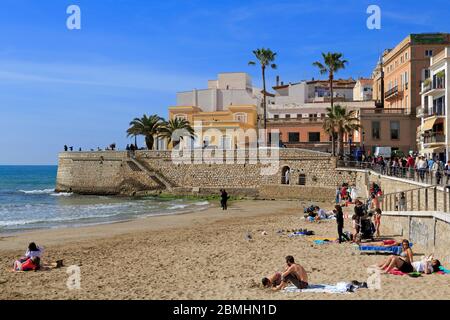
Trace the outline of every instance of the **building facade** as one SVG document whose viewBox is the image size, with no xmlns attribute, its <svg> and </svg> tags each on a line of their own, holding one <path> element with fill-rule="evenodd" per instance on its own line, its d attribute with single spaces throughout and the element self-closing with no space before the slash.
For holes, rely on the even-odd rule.
<svg viewBox="0 0 450 320">
<path fill-rule="evenodd" d="M 373 99 L 373 86 L 374 80 L 372 79 L 359 78 L 356 82 L 356 83 L 353 90 L 353 100 L 356 101 L 372 101 Z"/>
<path fill-rule="evenodd" d="M 450 46 L 430 58 L 430 68 L 427 73 L 428 77 L 422 84 L 421 97 L 422 95 L 422 103 L 417 112 L 417 116 L 420 120 L 420 125 L 418 129 L 418 143 L 420 153 L 432 157 L 438 157 L 442 160 L 450 159 L 449 157 L 450 133 L 448 124 L 449 122 L 448 102 L 450 90 L 450 84 L 448 74 L 450 66 Z"/>
<path fill-rule="evenodd" d="M 360 123 L 362 127 L 361 134 L 361 145 L 367 155 L 373 155 L 375 151 L 376 147 L 391 147 L 392 151 L 397 151 L 406 155 L 411 151 L 416 151 L 416 127 L 411 125 L 415 120 L 415 116 L 407 113 L 405 109 L 392 109 L 375 108 L 373 109 L 360 109 L 359 113 Z"/>
<path fill-rule="evenodd" d="M 220 73 L 217 80 L 209 80 L 207 89 L 189 91 L 177 93 L 177 105 L 169 108 L 169 119 L 186 119 L 196 131 L 195 139 L 183 139 L 180 147 L 203 148 L 218 148 L 229 149 L 242 148 L 256 143 L 257 137 L 258 109 L 261 112 L 262 98 L 261 90 L 253 87 L 250 76 L 245 73 Z"/>
<path fill-rule="evenodd" d="M 268 106 L 268 130 L 277 129 L 280 133 L 280 140 L 285 146 L 290 147 L 309 149 L 327 152 L 331 152 L 331 142 L 330 135 L 323 130 L 323 125 L 326 118 L 327 108 L 330 107 L 330 97 L 329 82 L 325 80 L 313 80 L 272 87 L 275 91 L 275 96 L 272 101 Z M 334 89 L 335 105 L 339 104 L 346 107 L 349 110 L 357 111 L 362 108 L 374 109 L 374 103 L 370 100 L 354 101 L 354 91 L 357 81 L 350 79 L 337 79 L 334 83 L 335 87 Z M 350 150 L 350 146 L 360 146 L 361 138 L 360 132 L 356 131 L 352 135 L 344 137 L 344 143 L 348 153 Z"/>
<path fill-rule="evenodd" d="M 407 113 L 415 114 L 416 110 L 421 104 L 421 85 L 423 81 L 429 77 L 428 71 L 430 64 L 430 57 L 437 54 L 450 44 L 450 34 L 412 34 L 408 36 L 402 41 L 392 50 L 386 50 L 383 56 L 384 86 L 385 86 L 384 108 L 405 109 Z"/>
</svg>

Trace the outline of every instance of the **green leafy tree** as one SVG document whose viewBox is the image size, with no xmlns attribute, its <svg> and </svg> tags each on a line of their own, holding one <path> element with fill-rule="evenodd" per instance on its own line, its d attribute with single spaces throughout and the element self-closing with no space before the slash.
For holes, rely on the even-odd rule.
<svg viewBox="0 0 450 320">
<path fill-rule="evenodd" d="M 134 136 L 138 136 L 140 135 L 145 137 L 145 142 L 148 149 L 152 150 L 154 145 L 154 141 L 155 137 L 159 134 L 163 124 L 164 119 L 156 115 L 152 115 L 148 116 L 144 114 L 142 118 L 136 118 L 130 122 L 130 126 L 127 132 L 127 137 Z"/>
<path fill-rule="evenodd" d="M 359 120 L 355 111 L 349 111 L 344 107 L 339 106 L 341 105 L 337 105 L 332 108 L 331 107 L 327 108 L 327 114 L 324 123 L 323 127 L 325 131 L 333 137 L 337 136 L 338 142 L 338 155 L 343 157 L 344 153 L 344 138 L 345 134 L 352 134 L 355 130 L 359 130 L 361 127 Z M 335 150 L 332 150 L 334 155 Z"/>
<path fill-rule="evenodd" d="M 195 138 L 194 130 L 188 121 L 184 119 L 179 118 L 175 118 L 175 119 L 164 122 L 160 130 L 159 137 L 166 138 L 169 144 L 172 141 L 174 149 L 184 137 Z"/>
<path fill-rule="evenodd" d="M 262 72 L 263 90 L 263 99 L 264 121 L 264 129 L 267 129 L 267 104 L 266 97 L 267 93 L 266 88 L 266 75 L 265 73 L 267 68 L 277 69 L 277 65 L 274 63 L 277 53 L 273 52 L 269 49 L 262 48 L 260 49 L 253 50 L 253 53 L 258 62 L 261 67 Z M 251 61 L 247 64 L 251 65 L 255 65 L 258 63 L 254 61 Z"/>
<path fill-rule="evenodd" d="M 344 69 L 346 64 L 348 64 L 348 60 L 342 59 L 342 53 L 333 53 L 330 52 L 326 53 L 322 53 L 323 62 L 317 61 L 312 64 L 319 68 L 320 74 L 328 74 L 329 83 L 330 91 L 330 96 L 331 110 L 334 106 L 334 95 L 333 84 L 334 76 L 339 70 Z M 331 135 L 332 139 L 332 151 L 333 157 L 335 154 L 335 134 Z"/>
</svg>

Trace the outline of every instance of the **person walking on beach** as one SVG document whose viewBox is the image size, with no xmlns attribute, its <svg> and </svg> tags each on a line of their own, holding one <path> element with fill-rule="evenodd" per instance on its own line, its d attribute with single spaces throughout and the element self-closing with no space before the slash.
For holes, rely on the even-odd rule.
<svg viewBox="0 0 450 320">
<path fill-rule="evenodd" d="M 336 205 L 335 208 L 335 214 L 337 225 L 338 235 L 339 243 L 342 243 L 343 236 L 344 220 L 344 216 L 342 208 L 340 205 Z"/>
<path fill-rule="evenodd" d="M 288 284 L 290 282 L 295 285 L 299 289 L 306 289 L 308 286 L 308 279 L 306 271 L 301 265 L 296 263 L 293 256 L 286 256 L 286 263 L 287 265 L 284 272 L 282 274 L 282 279 L 281 284 L 273 289 L 275 291 L 284 289 Z"/>
<path fill-rule="evenodd" d="M 222 189 L 220 190 L 221 194 L 221 204 L 222 210 L 227 210 L 227 202 L 229 198 L 229 197 L 226 191 L 224 190 L 226 189 Z"/>
<path fill-rule="evenodd" d="M 68 150 L 68 146 L 66 145 L 64 145 L 64 151 L 67 152 Z"/>
</svg>

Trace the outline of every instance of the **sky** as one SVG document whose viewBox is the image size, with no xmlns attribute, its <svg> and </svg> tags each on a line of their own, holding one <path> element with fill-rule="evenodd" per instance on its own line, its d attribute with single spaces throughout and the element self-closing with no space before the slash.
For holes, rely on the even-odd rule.
<svg viewBox="0 0 450 320">
<path fill-rule="evenodd" d="M 99 147 L 103 148 L 114 142 L 122 149 L 132 141 L 125 136 L 130 121 L 145 114 L 158 114 L 167 118 L 167 108 L 176 104 L 176 92 L 205 88 L 209 79 L 214 79 L 219 72 L 247 72 L 252 76 L 254 85 L 261 86 L 260 68 L 248 65 L 254 49 L 264 47 L 277 52 L 277 70 L 269 70 L 267 75 L 270 86 L 274 84 L 277 74 L 285 83 L 314 78 L 323 78 L 311 64 L 321 58 L 321 52 L 342 52 L 350 64 L 337 75 L 344 78 L 369 77 L 382 51 L 393 47 L 410 33 L 439 32 L 450 32 L 450 7 L 447 0 L 412 1 L 408 0 L 347 0 L 279 0 L 203 0 L 2 0 L 0 6 L 0 164 L 57 164 L 58 154 L 65 144 L 85 150 Z M 381 30 L 369 30 L 366 25 L 368 5 L 377 4 L 381 9 Z M 70 15 L 66 12 L 69 5 L 78 5 L 81 11 L 81 30 L 68 30 L 66 22 Z"/>
</svg>

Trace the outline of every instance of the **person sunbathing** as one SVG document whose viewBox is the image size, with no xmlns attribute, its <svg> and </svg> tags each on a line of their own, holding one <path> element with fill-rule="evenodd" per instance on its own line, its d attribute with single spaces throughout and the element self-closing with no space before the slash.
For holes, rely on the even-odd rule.
<svg viewBox="0 0 450 320">
<path fill-rule="evenodd" d="M 395 268 L 404 273 L 409 273 L 414 271 L 412 264 L 413 262 L 413 253 L 408 240 L 402 240 L 402 251 L 400 256 L 391 255 L 383 262 L 378 265 L 379 268 L 383 269 L 385 273 L 389 273 L 391 271 Z"/>
<path fill-rule="evenodd" d="M 32 271 L 39 270 L 40 268 L 40 258 L 36 256 L 34 257 L 28 258 L 24 261 L 16 260 L 13 266 L 13 270 L 16 271 Z"/>
<path fill-rule="evenodd" d="M 436 259 L 435 260 L 431 254 L 430 256 L 422 259 L 423 260 L 417 261 L 412 263 L 413 271 L 421 273 L 429 274 L 440 271 L 440 268 L 441 264 L 439 260 Z"/>
<path fill-rule="evenodd" d="M 299 289 L 304 289 L 308 287 L 308 279 L 306 271 L 301 265 L 296 263 L 293 256 L 286 256 L 286 263 L 287 265 L 284 272 L 282 274 L 282 279 L 281 283 L 277 286 L 273 288 L 274 291 L 281 290 L 287 286 L 289 282 L 295 285 Z"/>
<path fill-rule="evenodd" d="M 277 272 L 272 275 L 273 276 L 265 277 L 262 279 L 262 283 L 265 288 L 272 287 L 276 287 L 280 285 L 282 280 L 282 274 L 279 272 Z"/>
</svg>

